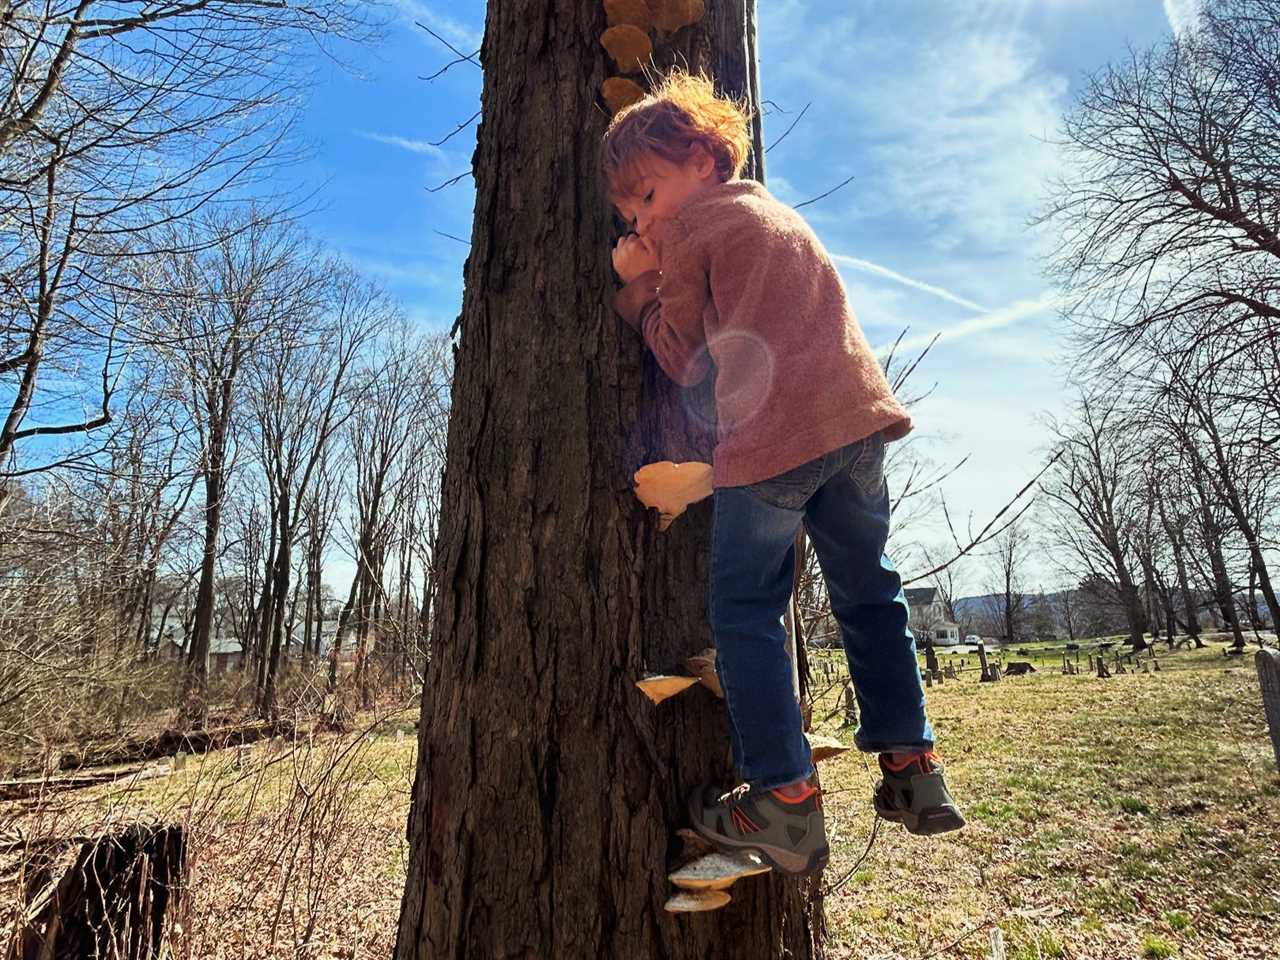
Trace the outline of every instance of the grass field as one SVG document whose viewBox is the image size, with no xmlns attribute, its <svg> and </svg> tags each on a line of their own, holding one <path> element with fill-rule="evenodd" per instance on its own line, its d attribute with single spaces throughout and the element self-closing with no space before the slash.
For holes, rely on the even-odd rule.
<svg viewBox="0 0 1280 960">
<path fill-rule="evenodd" d="M 856 752 L 822 764 L 833 855 L 826 899 L 830 958 L 987 958 L 991 926 L 1002 928 L 1010 960 L 1050 958 L 1280 958 L 1280 785 L 1265 728 L 1251 657 L 1228 660 L 1215 648 L 1160 655 L 1161 672 L 1099 679 L 1048 672 L 979 685 L 975 669 L 928 691 L 930 711 L 955 795 L 971 821 L 966 830 L 929 841 L 885 824 L 863 859 L 872 826 L 872 770 Z M 405 875 L 404 827 L 414 762 L 412 715 L 403 713 L 371 721 L 363 735 L 321 737 L 309 746 L 259 745 L 238 759 L 232 751 L 190 760 L 173 775 L 135 785 L 61 796 L 39 812 L 46 830 L 149 813 L 185 819 L 192 827 L 194 896 L 182 936 L 190 957 L 387 958 Z M 820 718 L 837 709 L 838 688 L 831 688 L 814 712 Z M 836 717 L 820 729 L 848 740 Z"/>
<path fill-rule="evenodd" d="M 966 830 L 934 839 L 914 838 L 897 828 L 883 830 L 865 862 L 826 904 L 834 957 L 988 957 L 988 925 L 1001 926 L 1011 960 L 1047 958 L 1270 958 L 1280 956 L 1280 784 L 1266 731 L 1252 657 L 1228 659 L 1217 648 L 1159 654 L 1160 673 L 1128 673 L 1105 680 L 1047 671 L 980 685 L 975 670 L 928 691 L 929 709 L 954 793 L 971 821 Z M 873 820 L 868 801 L 873 779 L 861 757 L 848 753 L 823 771 L 835 832 L 834 880 L 862 854 Z"/>
</svg>

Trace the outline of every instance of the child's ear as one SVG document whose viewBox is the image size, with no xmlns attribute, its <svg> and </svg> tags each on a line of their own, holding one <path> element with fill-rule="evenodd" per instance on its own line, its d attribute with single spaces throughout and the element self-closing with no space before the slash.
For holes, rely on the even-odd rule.
<svg viewBox="0 0 1280 960">
<path fill-rule="evenodd" d="M 704 143 L 700 142 L 694 145 L 692 154 L 696 171 L 699 177 L 706 178 L 715 173 L 716 163 L 714 156 Z"/>
</svg>

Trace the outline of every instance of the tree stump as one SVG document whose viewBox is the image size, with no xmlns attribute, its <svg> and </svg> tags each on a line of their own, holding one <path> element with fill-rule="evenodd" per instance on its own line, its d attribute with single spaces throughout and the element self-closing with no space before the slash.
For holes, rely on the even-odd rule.
<svg viewBox="0 0 1280 960">
<path fill-rule="evenodd" d="M 25 865 L 25 910 L 8 953 L 9 960 L 69 960 L 92 957 L 144 960 L 159 956 L 166 922 L 181 915 L 187 869 L 185 833 L 180 825 L 137 825 L 93 839 L 74 841 L 40 853 Z"/>
<path fill-rule="evenodd" d="M 1265 715 L 1267 719 L 1278 771 L 1280 771 L 1280 651 L 1263 649 L 1258 651 L 1255 656 L 1255 661 L 1258 672 Z"/>
</svg>

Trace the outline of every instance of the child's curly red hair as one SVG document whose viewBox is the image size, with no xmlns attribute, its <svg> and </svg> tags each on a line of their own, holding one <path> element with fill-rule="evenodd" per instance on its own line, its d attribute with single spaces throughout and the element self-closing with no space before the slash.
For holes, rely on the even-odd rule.
<svg viewBox="0 0 1280 960">
<path fill-rule="evenodd" d="M 684 164 L 696 145 L 702 145 L 714 159 L 721 181 L 728 181 L 739 176 L 751 151 L 750 110 L 744 105 L 717 94 L 710 78 L 676 69 L 665 77 L 649 95 L 619 112 L 613 119 L 604 137 L 601 161 L 601 171 L 608 196 L 613 200 L 632 195 L 634 182 L 640 177 L 643 157 L 655 155 L 671 163 Z"/>
</svg>

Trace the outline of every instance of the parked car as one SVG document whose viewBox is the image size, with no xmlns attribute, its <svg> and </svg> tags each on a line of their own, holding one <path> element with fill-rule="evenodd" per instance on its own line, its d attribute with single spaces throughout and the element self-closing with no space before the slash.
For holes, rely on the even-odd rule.
<svg viewBox="0 0 1280 960">
<path fill-rule="evenodd" d="M 966 636 L 965 643 L 972 644 L 977 644 L 985 642 L 981 636 L 971 634 Z"/>
</svg>

